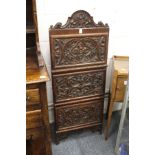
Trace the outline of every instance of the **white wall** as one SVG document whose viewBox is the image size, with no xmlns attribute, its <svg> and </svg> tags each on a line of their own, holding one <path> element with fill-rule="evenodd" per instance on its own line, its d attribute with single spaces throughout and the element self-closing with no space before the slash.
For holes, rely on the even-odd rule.
<svg viewBox="0 0 155 155">
<path fill-rule="evenodd" d="M 109 63 L 112 56 L 113 55 L 129 55 L 128 32 L 129 26 L 131 23 L 130 19 L 126 17 L 128 17 L 129 10 L 128 4 L 126 0 L 71 0 L 65 0 L 67 1 L 61 0 L 54 1 L 52 0 L 37 0 L 37 9 L 38 21 L 39 37 L 41 50 L 47 66 L 47 68 L 50 74 L 51 64 L 50 60 L 49 39 L 49 29 L 50 25 L 54 25 L 58 22 L 62 22 L 62 24 L 65 24 L 67 20 L 68 16 L 72 16 L 70 15 L 77 10 L 84 10 L 89 12 L 91 16 L 93 16 L 95 22 L 101 21 L 104 23 L 108 23 L 109 27 L 110 27 L 109 46 L 108 57 Z M 51 82 L 50 80 L 47 84 L 47 92 L 49 108 L 50 122 L 54 121 L 53 120 L 53 115 L 50 108 L 53 103 L 51 83 Z M 106 86 L 106 90 L 108 90 L 109 86 L 110 67 L 109 65 L 108 70 Z M 121 106 L 117 107 L 113 109 L 119 109 L 120 107 Z M 106 111 L 106 107 L 105 105 L 105 109 Z"/>
</svg>

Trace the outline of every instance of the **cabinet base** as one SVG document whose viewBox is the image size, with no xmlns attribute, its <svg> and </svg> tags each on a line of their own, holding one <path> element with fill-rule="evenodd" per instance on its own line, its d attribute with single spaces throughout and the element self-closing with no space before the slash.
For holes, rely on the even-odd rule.
<svg viewBox="0 0 155 155">
<path fill-rule="evenodd" d="M 103 129 L 103 125 L 101 124 L 98 125 L 85 127 L 83 129 L 83 127 L 76 129 L 71 129 L 67 131 L 56 131 L 55 136 L 55 144 L 58 145 L 59 144 L 61 140 L 68 138 L 68 136 L 72 135 L 73 134 L 79 134 L 85 131 L 98 132 L 100 133 L 98 134 L 102 134 Z"/>
</svg>

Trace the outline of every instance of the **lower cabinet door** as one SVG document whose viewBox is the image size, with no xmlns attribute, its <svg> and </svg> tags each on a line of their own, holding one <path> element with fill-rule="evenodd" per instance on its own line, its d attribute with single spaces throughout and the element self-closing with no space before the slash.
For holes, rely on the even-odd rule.
<svg viewBox="0 0 155 155">
<path fill-rule="evenodd" d="M 45 135 L 44 131 L 45 133 L 44 128 L 45 127 L 38 127 L 40 128 L 28 129 L 26 131 L 26 138 L 27 140 L 30 139 L 34 140 L 38 138 L 46 136 Z"/>
<path fill-rule="evenodd" d="M 26 112 L 26 128 L 28 129 L 35 128 L 43 126 L 42 117 L 42 115 L 41 110 L 33 110 L 35 111 L 30 111 Z"/>
<path fill-rule="evenodd" d="M 98 96 L 102 96 L 104 95 L 105 79 L 106 71 L 105 73 L 105 68 L 103 69 L 98 69 L 94 70 L 82 71 L 67 73 L 53 74 L 53 90 L 54 96 L 53 94 L 55 104 L 62 102 L 67 102 L 75 100 L 80 100 L 92 97 Z"/>
<path fill-rule="evenodd" d="M 102 118 L 102 114 L 103 106 L 102 107 L 103 102 L 99 101 L 92 101 L 94 102 L 79 103 L 57 107 L 55 107 L 56 117 L 56 126 L 57 130 L 67 129 L 70 128 L 74 128 L 85 125 L 85 126 L 87 125 L 100 123 Z"/>
<path fill-rule="evenodd" d="M 26 143 L 26 155 L 46 155 L 46 154 L 45 139 L 43 138 L 37 138 L 39 139 L 31 140 L 27 140 Z"/>
</svg>

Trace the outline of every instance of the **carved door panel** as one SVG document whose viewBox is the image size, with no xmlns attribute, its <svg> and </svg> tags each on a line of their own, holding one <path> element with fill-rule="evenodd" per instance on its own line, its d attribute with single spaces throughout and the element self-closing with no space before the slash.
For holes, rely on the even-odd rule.
<svg viewBox="0 0 155 155">
<path fill-rule="evenodd" d="M 54 37 L 51 41 L 53 54 L 52 52 L 52 61 L 53 65 L 52 65 L 54 69 L 59 68 L 74 67 L 80 66 L 89 65 L 102 64 L 106 63 L 106 48 L 107 42 L 106 44 L 107 38 L 107 37 L 108 36 L 99 34 L 96 36 L 92 36 L 85 34 L 84 36 L 80 36 L 74 37 L 74 35 L 70 37 L 63 36 L 59 37 L 61 36 Z"/>
<path fill-rule="evenodd" d="M 75 72 L 64 74 L 59 74 L 53 75 L 53 79 L 54 93 L 54 97 L 55 103 L 57 103 L 63 101 L 68 101 L 76 99 L 81 99 L 96 96 L 101 95 L 99 96 L 103 96 L 104 95 L 105 77 L 105 70 L 101 69 L 97 69 L 99 70 L 84 71 L 80 72 Z"/>
<path fill-rule="evenodd" d="M 62 129 L 73 127 L 76 127 L 80 125 L 86 125 L 94 123 L 101 123 L 102 105 L 103 103 L 100 101 L 93 101 L 95 102 L 83 103 L 78 103 L 70 105 L 63 106 L 57 107 L 56 108 L 56 124 L 57 130 Z"/>
</svg>

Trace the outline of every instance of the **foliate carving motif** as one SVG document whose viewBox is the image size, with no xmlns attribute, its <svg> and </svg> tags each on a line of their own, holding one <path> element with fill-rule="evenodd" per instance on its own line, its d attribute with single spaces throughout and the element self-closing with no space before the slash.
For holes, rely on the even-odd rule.
<svg viewBox="0 0 155 155">
<path fill-rule="evenodd" d="M 100 71 L 96 71 L 98 72 L 80 73 L 82 74 L 67 75 L 54 77 L 54 82 L 56 86 L 55 87 L 56 97 L 56 101 L 62 100 L 79 97 L 86 96 L 94 95 L 99 94 L 99 95 L 104 93 L 103 87 L 104 85 L 104 72 Z"/>
<path fill-rule="evenodd" d="M 96 24 L 93 19 L 93 17 L 91 17 L 89 13 L 83 10 L 79 10 L 75 12 L 74 12 L 71 17 L 69 17 L 66 24 L 62 26 L 62 23 L 57 23 L 54 27 L 55 29 L 66 28 L 82 28 L 97 27 L 108 27 L 108 25 L 106 24 L 104 25 L 101 21 Z"/>
<path fill-rule="evenodd" d="M 56 66 L 65 65 L 69 65 L 85 63 L 90 63 L 95 62 L 104 61 L 105 57 L 105 44 L 106 40 L 104 36 L 99 36 L 97 37 L 91 37 L 73 38 L 63 38 L 55 39 L 54 42 L 55 60 L 55 64 Z"/>
<path fill-rule="evenodd" d="M 72 126 L 72 125 L 76 125 L 86 123 L 97 121 L 98 122 L 102 120 L 100 120 L 101 108 L 102 110 L 101 105 L 101 103 L 96 103 L 94 104 L 90 104 L 83 106 L 68 107 L 64 108 L 64 107 L 56 111 L 57 122 L 58 128 Z"/>
</svg>

